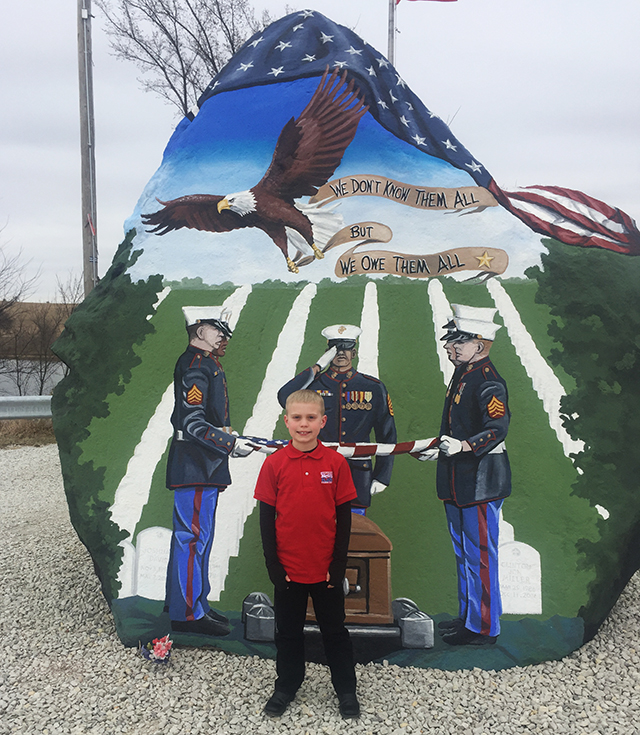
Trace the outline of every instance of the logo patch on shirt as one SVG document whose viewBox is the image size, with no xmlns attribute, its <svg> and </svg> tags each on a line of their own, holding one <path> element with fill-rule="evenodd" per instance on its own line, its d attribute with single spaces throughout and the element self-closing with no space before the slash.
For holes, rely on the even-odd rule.
<svg viewBox="0 0 640 735">
<path fill-rule="evenodd" d="M 506 410 L 505 404 L 494 396 L 493 396 L 491 400 L 487 406 L 487 410 L 489 415 L 491 419 L 500 418 L 505 416 Z"/>
<path fill-rule="evenodd" d="M 194 384 L 191 388 L 187 393 L 187 403 L 190 405 L 198 405 L 202 403 L 203 398 L 203 394 L 201 390 Z"/>
<path fill-rule="evenodd" d="M 321 484 L 331 484 L 333 481 L 333 472 L 331 471 L 321 471 Z"/>
</svg>

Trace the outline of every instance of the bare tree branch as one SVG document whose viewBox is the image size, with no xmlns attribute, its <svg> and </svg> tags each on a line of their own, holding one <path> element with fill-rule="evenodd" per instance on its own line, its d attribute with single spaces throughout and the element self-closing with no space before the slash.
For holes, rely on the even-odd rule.
<svg viewBox="0 0 640 735">
<path fill-rule="evenodd" d="M 26 268 L 28 264 L 23 261 L 21 252 L 12 255 L 7 252 L 5 246 L 0 245 L 0 334 L 10 327 L 11 321 L 11 314 L 14 304 L 25 298 L 32 292 L 39 277 L 39 273 L 30 278 L 26 277 Z"/>
<path fill-rule="evenodd" d="M 212 79 L 249 36 L 267 25 L 273 20 L 266 10 L 258 21 L 249 0 L 94 0 L 108 22 L 106 30 L 115 56 L 135 63 L 145 76 L 139 80 L 144 91 L 151 91 L 177 107 L 183 115 L 187 115 Z"/>
</svg>

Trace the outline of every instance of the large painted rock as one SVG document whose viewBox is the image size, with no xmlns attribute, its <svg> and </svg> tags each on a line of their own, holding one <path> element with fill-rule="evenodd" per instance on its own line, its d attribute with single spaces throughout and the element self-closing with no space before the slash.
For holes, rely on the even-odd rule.
<svg viewBox="0 0 640 735">
<path fill-rule="evenodd" d="M 265 453 L 240 454 L 248 436 L 270 442 L 287 438 L 277 392 L 311 382 L 313 367 L 333 338 L 347 357 L 342 369 L 335 361 L 310 384 L 328 403 L 327 441 L 373 443 L 354 464 L 367 516 L 355 516 L 346 581 L 348 622 L 359 623 L 358 658 L 422 666 L 500 668 L 563 656 L 593 636 L 639 563 L 640 467 L 634 444 L 640 425 L 639 356 L 639 234 L 626 214 L 577 192 L 549 186 L 504 193 L 485 168 L 412 92 L 384 57 L 353 33 L 315 12 L 303 11 L 281 19 L 248 42 L 211 83 L 194 118 L 180 122 L 125 228 L 128 233 L 105 277 L 68 322 L 55 350 L 72 369 L 53 395 L 54 418 L 72 522 L 91 555 L 123 642 L 130 646 L 168 632 L 180 643 L 271 656 L 273 628 L 253 490 Z M 490 645 L 471 645 L 433 633 L 461 612 L 472 632 L 497 639 Z M 209 607 L 225 615 L 201 628 L 177 623 L 199 621 Z M 430 462 L 411 456 L 431 444 Z M 209 491 L 214 484 L 227 486 L 217 499 Z M 228 329 L 233 339 L 207 342 Z"/>
</svg>

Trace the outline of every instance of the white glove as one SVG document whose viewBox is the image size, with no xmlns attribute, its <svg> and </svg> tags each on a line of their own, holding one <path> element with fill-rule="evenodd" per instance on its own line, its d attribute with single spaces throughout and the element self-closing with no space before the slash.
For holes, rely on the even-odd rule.
<svg viewBox="0 0 640 735">
<path fill-rule="evenodd" d="M 315 364 L 319 365 L 321 372 L 328 367 L 338 352 L 335 346 L 329 349 L 317 360 Z"/>
<path fill-rule="evenodd" d="M 254 445 L 247 440 L 241 437 L 237 437 L 231 453 L 231 457 L 246 457 L 254 451 Z"/>
<path fill-rule="evenodd" d="M 462 452 L 462 442 L 455 438 L 447 436 L 442 436 L 441 439 L 439 449 L 448 457 L 456 454 Z"/>
<path fill-rule="evenodd" d="M 439 450 L 436 446 L 425 450 L 421 452 L 414 456 L 420 461 L 434 461 L 438 460 Z"/>
<path fill-rule="evenodd" d="M 381 492 L 386 489 L 387 485 L 384 484 L 377 480 L 373 480 L 371 485 L 370 492 L 371 496 Z"/>
</svg>

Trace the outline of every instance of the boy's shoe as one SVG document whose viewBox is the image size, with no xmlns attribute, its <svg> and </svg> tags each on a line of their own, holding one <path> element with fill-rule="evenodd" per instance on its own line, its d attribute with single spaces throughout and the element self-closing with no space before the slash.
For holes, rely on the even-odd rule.
<svg viewBox="0 0 640 735">
<path fill-rule="evenodd" d="M 355 693 L 347 693 L 345 694 L 339 695 L 339 708 L 341 716 L 345 719 L 354 719 L 360 717 L 360 706 Z"/>
<path fill-rule="evenodd" d="M 282 691 L 276 690 L 269 700 L 267 702 L 263 710 L 265 714 L 271 717 L 279 717 L 284 713 L 290 703 L 295 697 L 295 695 L 292 696 Z"/>
</svg>

